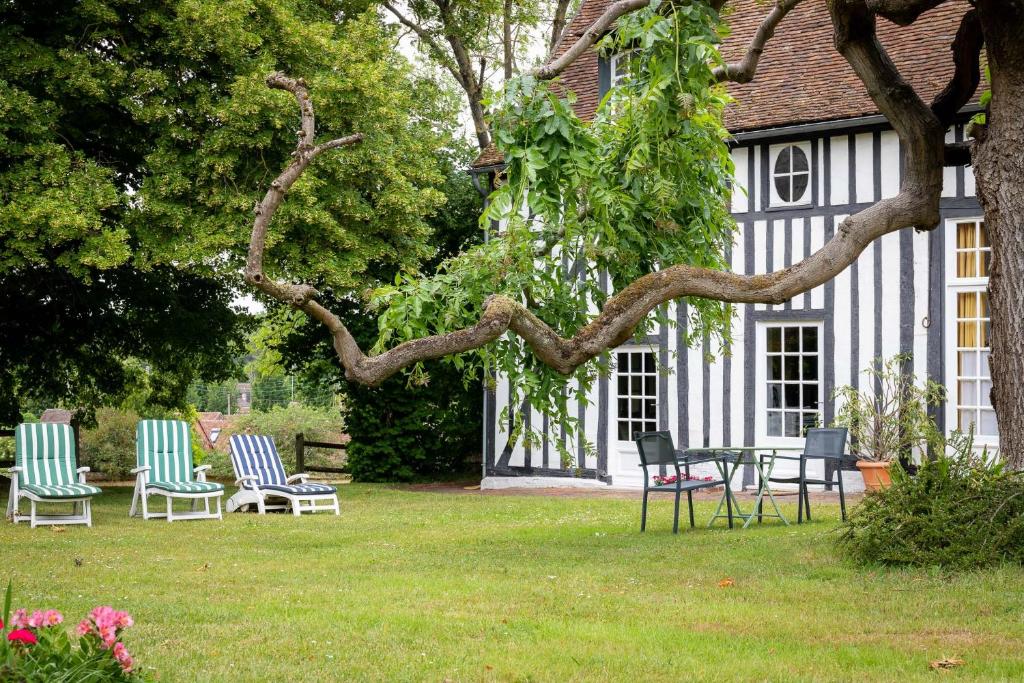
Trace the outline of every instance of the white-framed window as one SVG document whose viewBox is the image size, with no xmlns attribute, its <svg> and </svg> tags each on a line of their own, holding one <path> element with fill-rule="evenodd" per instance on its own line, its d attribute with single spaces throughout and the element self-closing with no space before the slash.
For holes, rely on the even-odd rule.
<svg viewBox="0 0 1024 683">
<path fill-rule="evenodd" d="M 613 54 L 610 60 L 610 85 L 613 87 L 619 85 L 629 75 L 629 64 L 636 53 L 635 49 Z"/>
<path fill-rule="evenodd" d="M 774 145 L 769 148 L 770 166 L 770 207 L 803 206 L 811 203 L 811 145 L 807 142 L 788 144 Z"/>
<path fill-rule="evenodd" d="M 221 428 L 212 428 L 210 431 L 209 437 L 211 444 L 215 444 L 217 441 L 221 432 Z"/>
<path fill-rule="evenodd" d="M 633 441 L 633 433 L 657 431 L 658 377 L 657 365 L 654 352 L 646 349 L 619 350 L 616 354 L 616 370 L 617 404 L 616 420 L 617 426 L 617 440 L 622 442 Z"/>
<path fill-rule="evenodd" d="M 950 430 L 959 429 L 965 432 L 973 427 L 977 441 L 981 444 L 995 444 L 998 440 L 998 430 L 995 412 L 991 405 L 990 394 L 992 385 L 989 364 L 990 316 L 988 290 L 988 279 L 991 251 L 984 222 L 980 219 L 962 219 L 949 223 L 947 235 L 952 237 L 953 248 L 948 251 L 949 290 L 948 295 L 948 314 L 952 329 L 949 337 L 952 343 L 947 364 L 949 410 L 951 419 L 947 423 Z"/>
<path fill-rule="evenodd" d="M 802 437 L 807 429 L 821 424 L 821 408 L 823 404 L 822 343 L 822 330 L 820 322 L 808 323 L 769 323 L 764 326 L 764 354 L 763 359 L 766 397 L 765 406 L 765 434 L 769 437 Z"/>
</svg>

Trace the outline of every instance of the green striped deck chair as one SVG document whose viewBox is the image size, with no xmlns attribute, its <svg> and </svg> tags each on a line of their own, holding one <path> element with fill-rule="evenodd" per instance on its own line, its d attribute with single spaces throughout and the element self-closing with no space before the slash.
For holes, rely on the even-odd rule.
<svg viewBox="0 0 1024 683">
<path fill-rule="evenodd" d="M 31 527 L 47 524 L 85 524 L 91 527 L 91 497 L 100 493 L 100 489 L 85 483 L 85 473 L 89 471 L 88 467 L 77 467 L 73 429 L 68 424 L 38 423 L 25 423 L 18 426 L 15 432 L 16 448 L 15 466 L 11 471 L 11 486 L 7 512 L 9 518 L 15 523 L 26 519 L 18 510 L 20 498 L 30 501 L 31 511 L 28 517 Z M 72 513 L 41 515 L 37 514 L 37 503 L 71 503 Z"/>
<path fill-rule="evenodd" d="M 188 423 L 178 420 L 141 420 L 137 427 L 137 467 L 131 472 L 137 476 L 130 516 L 134 516 L 140 508 L 144 519 L 157 518 L 166 518 L 168 522 L 181 519 L 221 519 L 221 498 L 224 492 L 223 484 L 206 481 L 205 473 L 209 465 L 193 467 L 191 435 Z M 166 499 L 166 513 L 150 512 L 147 502 L 149 495 L 160 495 Z M 191 504 L 189 511 L 174 512 L 172 502 L 176 499 L 188 500 Z M 216 513 L 210 510 L 210 499 L 216 500 Z M 197 509 L 200 500 L 203 504 L 203 510 Z"/>
</svg>

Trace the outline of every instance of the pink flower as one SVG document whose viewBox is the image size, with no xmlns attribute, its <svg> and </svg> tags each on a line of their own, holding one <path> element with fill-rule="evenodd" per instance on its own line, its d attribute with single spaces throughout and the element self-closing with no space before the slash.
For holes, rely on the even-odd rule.
<svg viewBox="0 0 1024 683">
<path fill-rule="evenodd" d="M 100 638 L 103 642 L 104 648 L 109 648 L 114 645 L 117 637 L 116 627 L 112 625 L 105 625 L 98 628 Z"/>
<path fill-rule="evenodd" d="M 89 614 L 99 630 L 106 626 L 111 626 L 115 625 L 117 612 L 112 608 L 108 606 L 100 606 L 93 609 Z"/>
<path fill-rule="evenodd" d="M 37 643 L 37 638 L 34 633 L 26 629 L 17 629 L 12 631 L 8 635 L 8 640 L 11 642 L 21 643 L 25 645 L 31 645 Z"/>
<path fill-rule="evenodd" d="M 15 629 L 20 629 L 25 627 L 28 625 L 27 614 L 26 610 L 22 608 L 23 609 L 18 609 L 11 615 L 11 627 Z"/>
<path fill-rule="evenodd" d="M 133 626 L 134 620 L 126 611 L 117 611 L 115 614 L 115 618 L 116 626 L 120 629 L 125 629 Z"/>
<path fill-rule="evenodd" d="M 44 626 L 50 627 L 58 625 L 63 622 L 63 615 L 57 610 L 50 609 L 43 614 L 42 621 Z"/>
<path fill-rule="evenodd" d="M 76 626 L 76 631 L 79 636 L 83 636 L 88 634 L 92 632 L 92 622 L 88 619 L 84 619 Z"/>
<path fill-rule="evenodd" d="M 114 646 L 112 651 L 115 659 L 120 665 L 123 670 L 127 672 L 131 670 L 133 661 L 129 653 L 123 643 L 117 642 Z"/>
<path fill-rule="evenodd" d="M 28 620 L 28 626 L 32 628 L 38 628 L 42 626 L 44 622 L 44 614 L 41 610 L 36 610 L 31 615 Z"/>
</svg>

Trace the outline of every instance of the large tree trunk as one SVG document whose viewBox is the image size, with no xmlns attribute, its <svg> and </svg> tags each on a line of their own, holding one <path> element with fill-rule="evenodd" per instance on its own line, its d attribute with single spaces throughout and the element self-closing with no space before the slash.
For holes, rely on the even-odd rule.
<svg viewBox="0 0 1024 683">
<path fill-rule="evenodd" d="M 992 263 L 990 273 L 991 355 L 990 366 L 993 382 L 991 397 L 998 419 L 1001 455 L 1011 467 L 1024 470 L 1024 0 L 982 0 L 978 5 L 981 13 L 985 42 L 991 73 L 992 98 L 985 128 L 980 134 L 973 154 L 979 200 L 984 210 L 987 229 L 992 248 Z"/>
</svg>

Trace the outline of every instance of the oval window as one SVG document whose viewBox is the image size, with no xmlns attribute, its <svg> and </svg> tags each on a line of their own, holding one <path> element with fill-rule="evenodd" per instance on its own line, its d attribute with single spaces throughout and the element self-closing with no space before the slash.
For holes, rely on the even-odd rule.
<svg viewBox="0 0 1024 683">
<path fill-rule="evenodd" d="M 809 164 L 806 153 L 799 146 L 791 145 L 782 149 L 776 158 L 773 174 L 776 192 L 781 201 L 789 204 L 799 202 L 805 196 L 809 183 L 810 175 Z"/>
</svg>

